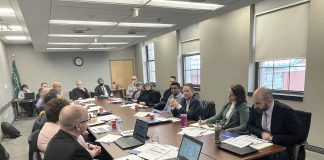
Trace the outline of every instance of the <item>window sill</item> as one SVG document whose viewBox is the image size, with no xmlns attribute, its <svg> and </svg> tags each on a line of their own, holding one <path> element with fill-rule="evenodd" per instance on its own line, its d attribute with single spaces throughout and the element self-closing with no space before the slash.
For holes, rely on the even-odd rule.
<svg viewBox="0 0 324 160">
<path fill-rule="evenodd" d="M 273 95 L 274 99 L 285 100 L 294 101 L 303 102 L 303 99 L 304 95 L 292 93 L 286 93 L 274 92 Z M 248 92 L 248 96 L 251 97 L 252 97 L 253 93 L 254 92 Z"/>
</svg>

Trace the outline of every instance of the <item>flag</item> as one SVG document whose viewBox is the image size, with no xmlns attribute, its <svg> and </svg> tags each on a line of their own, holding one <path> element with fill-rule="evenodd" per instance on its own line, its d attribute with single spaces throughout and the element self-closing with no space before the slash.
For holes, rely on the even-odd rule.
<svg viewBox="0 0 324 160">
<path fill-rule="evenodd" d="M 17 98 L 18 96 L 18 92 L 19 94 L 21 84 L 18 72 L 15 61 L 14 59 L 12 62 L 12 83 L 14 94 L 14 98 Z"/>
</svg>

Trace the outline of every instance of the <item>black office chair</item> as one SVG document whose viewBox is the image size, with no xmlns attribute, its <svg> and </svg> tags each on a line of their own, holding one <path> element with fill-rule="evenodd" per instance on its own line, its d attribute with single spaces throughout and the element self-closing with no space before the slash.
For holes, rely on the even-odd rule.
<svg viewBox="0 0 324 160">
<path fill-rule="evenodd" d="M 202 101 L 203 105 L 203 110 L 201 115 L 201 119 L 204 120 L 214 116 L 216 113 L 215 103 L 214 101 L 210 101 L 204 100 Z"/>
<path fill-rule="evenodd" d="M 72 91 L 69 91 L 69 98 L 72 99 Z"/>
<path fill-rule="evenodd" d="M 37 130 L 32 133 L 31 134 L 28 138 L 29 148 L 29 160 L 41 160 L 41 157 L 38 149 L 37 144 L 38 137 L 40 130 Z"/>
<path fill-rule="evenodd" d="M 302 124 L 304 130 L 303 134 L 304 138 L 304 141 L 302 143 L 298 144 L 293 147 L 293 152 L 294 160 L 305 160 L 306 155 L 305 154 L 305 145 L 307 145 L 307 138 L 308 136 L 311 123 L 311 119 L 312 113 L 301 111 L 295 110 L 297 116 L 300 120 Z"/>
<path fill-rule="evenodd" d="M 91 92 L 93 91 L 89 92 L 90 93 L 90 97 L 93 98 L 94 98 L 95 94 L 95 92 Z"/>
</svg>

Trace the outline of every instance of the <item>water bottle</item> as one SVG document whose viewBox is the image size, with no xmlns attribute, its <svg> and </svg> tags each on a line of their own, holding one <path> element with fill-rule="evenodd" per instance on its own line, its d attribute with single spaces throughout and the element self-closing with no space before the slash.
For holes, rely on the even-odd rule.
<svg viewBox="0 0 324 160">
<path fill-rule="evenodd" d="M 122 130 L 123 124 L 122 123 L 122 119 L 120 118 L 118 119 L 117 120 L 117 128 L 120 133 Z"/>
<path fill-rule="evenodd" d="M 219 121 L 216 121 L 215 126 L 215 143 L 218 144 L 220 143 L 220 136 L 221 130 L 221 126 Z"/>
</svg>

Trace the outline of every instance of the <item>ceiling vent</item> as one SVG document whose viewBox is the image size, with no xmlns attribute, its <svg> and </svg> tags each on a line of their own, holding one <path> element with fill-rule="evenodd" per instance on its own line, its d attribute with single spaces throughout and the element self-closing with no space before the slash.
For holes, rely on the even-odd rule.
<svg viewBox="0 0 324 160">
<path fill-rule="evenodd" d="M 73 28 L 73 33 L 85 33 L 85 32 L 90 30 L 90 28 L 84 27 L 77 27 Z"/>
<path fill-rule="evenodd" d="M 128 34 L 135 34 L 139 32 L 143 32 L 145 30 L 143 29 L 139 29 L 133 28 L 135 29 L 130 29 L 128 32 Z"/>
</svg>

